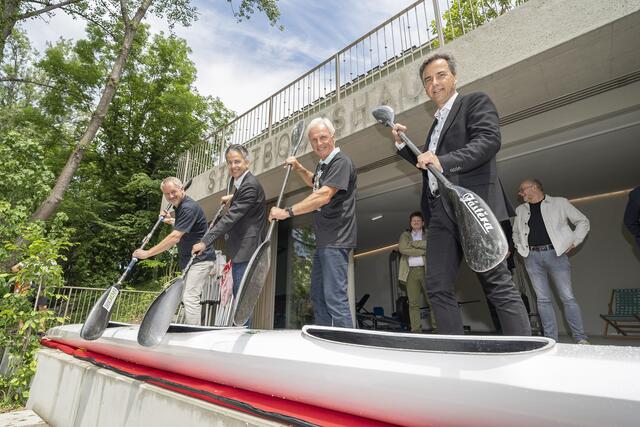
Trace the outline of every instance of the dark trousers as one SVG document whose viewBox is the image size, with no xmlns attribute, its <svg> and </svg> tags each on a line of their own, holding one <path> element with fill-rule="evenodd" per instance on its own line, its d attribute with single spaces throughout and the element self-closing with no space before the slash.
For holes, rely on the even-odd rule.
<svg viewBox="0 0 640 427">
<path fill-rule="evenodd" d="M 246 262 L 232 263 L 232 267 L 233 289 L 232 287 L 234 297 L 236 297 L 238 291 L 243 277 L 249 262 L 247 260 Z M 247 320 L 244 326 L 251 327 L 252 320 L 253 314 Z"/>
<path fill-rule="evenodd" d="M 464 331 L 460 310 L 457 301 L 454 285 L 463 255 L 457 226 L 447 215 L 442 204 L 442 198 L 428 200 L 431 214 L 428 228 L 427 239 L 427 269 L 426 286 L 431 304 L 438 326 L 438 333 L 442 334 L 461 335 Z M 505 261 L 493 269 L 483 273 L 476 273 L 481 283 L 487 299 L 495 306 L 501 323 L 504 335 L 512 335 L 525 336 L 532 335 L 525 307 L 513 282 L 511 274 Z"/>
</svg>

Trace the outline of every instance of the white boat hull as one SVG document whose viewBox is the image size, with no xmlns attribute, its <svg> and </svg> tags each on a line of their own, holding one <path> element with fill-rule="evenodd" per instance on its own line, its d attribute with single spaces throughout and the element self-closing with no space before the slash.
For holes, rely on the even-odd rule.
<svg viewBox="0 0 640 427">
<path fill-rule="evenodd" d="M 55 341 L 151 367 L 400 425 L 531 426 L 637 426 L 640 413 L 640 349 L 629 347 L 561 345 L 545 338 L 522 337 L 517 340 L 530 350 L 503 353 L 467 352 L 468 344 L 474 341 L 500 348 L 514 342 L 513 337 L 448 337 L 315 327 L 306 327 L 302 330 L 267 331 L 230 328 L 192 332 L 168 333 L 160 345 L 151 349 L 137 344 L 138 326 L 108 328 L 100 339 L 86 342 L 79 335 L 81 325 L 69 325 L 51 329 L 46 337 Z M 381 347 L 392 341 L 397 348 Z M 460 347 L 461 351 L 446 350 Z"/>
</svg>

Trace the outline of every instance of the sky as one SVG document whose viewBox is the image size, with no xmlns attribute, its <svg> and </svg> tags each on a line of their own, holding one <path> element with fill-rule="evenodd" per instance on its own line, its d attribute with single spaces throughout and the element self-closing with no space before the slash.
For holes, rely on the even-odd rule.
<svg viewBox="0 0 640 427">
<path fill-rule="evenodd" d="M 187 41 L 192 50 L 191 57 L 199 71 L 195 86 L 200 94 L 220 97 L 226 106 L 239 114 L 245 112 L 373 28 L 413 3 L 416 0 L 278 0 L 281 16 L 279 23 L 285 27 L 283 31 L 269 25 L 267 18 L 258 12 L 247 21 L 237 22 L 233 16 L 232 7 L 238 8 L 240 0 L 194 0 L 200 18 L 189 27 L 175 27 L 174 32 Z M 45 21 L 39 18 L 24 25 L 35 48 L 42 52 L 48 43 L 63 37 L 67 39 L 78 39 L 84 37 L 84 23 L 59 12 L 54 17 Z M 149 15 L 145 22 L 151 25 L 151 32 L 169 31 L 167 23 Z"/>
</svg>

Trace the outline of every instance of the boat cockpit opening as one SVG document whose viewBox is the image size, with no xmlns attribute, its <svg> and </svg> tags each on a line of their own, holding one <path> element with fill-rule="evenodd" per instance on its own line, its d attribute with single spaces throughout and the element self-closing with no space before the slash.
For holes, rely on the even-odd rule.
<svg viewBox="0 0 640 427">
<path fill-rule="evenodd" d="M 211 326 L 203 326 L 180 324 L 171 324 L 168 329 L 166 333 L 187 333 L 200 332 L 220 330 L 237 329 L 242 329 L 245 327 L 231 327 L 219 326 L 215 327 Z M 134 326 L 134 325 L 127 323 L 118 322 L 110 321 L 107 326 L 107 328 L 114 328 L 121 327 Z"/>
<path fill-rule="evenodd" d="M 402 333 L 402 334 L 385 332 L 316 327 L 312 326 L 304 326 L 303 333 L 308 337 L 337 343 L 397 350 L 424 351 L 433 352 L 506 354 L 537 351 L 554 346 L 556 341 L 542 337 L 508 337 L 444 336 Z"/>
</svg>

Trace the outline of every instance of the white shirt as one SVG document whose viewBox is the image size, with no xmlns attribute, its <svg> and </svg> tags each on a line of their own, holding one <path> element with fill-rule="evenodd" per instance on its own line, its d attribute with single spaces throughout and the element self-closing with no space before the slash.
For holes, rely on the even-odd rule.
<svg viewBox="0 0 640 427">
<path fill-rule="evenodd" d="M 237 191 L 241 185 L 249 170 L 247 169 L 240 177 L 234 180 L 234 185 Z"/>
<path fill-rule="evenodd" d="M 437 121 L 436 126 L 435 126 L 431 135 L 428 147 L 428 151 L 435 153 L 437 149 L 438 144 L 441 133 L 448 116 L 453 104 L 458 96 L 457 90 L 449 99 L 444 106 L 437 110 L 434 115 Z M 435 193 L 438 188 L 437 180 L 435 178 L 430 172 L 428 172 L 429 180 L 429 185 L 431 193 Z M 400 150 L 406 145 L 404 143 L 396 144 L 397 149 Z"/>
<path fill-rule="evenodd" d="M 421 256 L 409 256 L 408 259 L 408 263 L 409 267 L 419 267 L 424 266 L 423 257 Z M 423 236 L 422 230 L 414 231 L 413 229 L 411 232 L 412 240 L 415 241 L 422 240 Z"/>
</svg>

